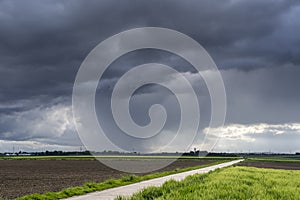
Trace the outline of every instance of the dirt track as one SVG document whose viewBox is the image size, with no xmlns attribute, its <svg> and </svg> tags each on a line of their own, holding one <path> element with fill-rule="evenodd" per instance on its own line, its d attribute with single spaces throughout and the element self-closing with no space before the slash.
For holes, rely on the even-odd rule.
<svg viewBox="0 0 300 200">
<path fill-rule="evenodd" d="M 80 186 L 87 182 L 100 182 L 110 178 L 118 178 L 126 174 L 109 168 L 97 161 L 93 160 L 0 160 L 0 197 L 7 199 L 11 199 L 33 193 L 42 193 L 52 191 L 59 191 L 65 188 L 73 186 Z M 213 162 L 213 160 L 208 160 L 179 160 L 167 167 L 158 171 L 169 171 L 178 168 L 182 168 L 206 164 Z"/>
</svg>

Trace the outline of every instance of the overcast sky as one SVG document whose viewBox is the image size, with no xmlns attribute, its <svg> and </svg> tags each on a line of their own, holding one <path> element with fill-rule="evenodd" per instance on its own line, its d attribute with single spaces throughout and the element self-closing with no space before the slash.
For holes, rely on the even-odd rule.
<svg viewBox="0 0 300 200">
<path fill-rule="evenodd" d="M 16 150 L 30 151 L 51 150 L 78 150 L 82 145 L 74 126 L 72 112 L 72 89 L 76 74 L 83 60 L 94 47 L 106 38 L 125 30 L 133 28 L 150 26 L 170 28 L 181 32 L 193 38 L 203 46 L 215 61 L 223 78 L 227 95 L 227 115 L 224 127 L 215 127 L 212 131 L 221 137 L 213 151 L 300 152 L 300 5 L 298 0 L 211 0 L 203 1 L 193 0 L 181 1 L 173 0 L 155 1 L 125 0 L 119 1 L 111 0 L 33 1 L 0 1 L 0 152 Z M 207 89 L 202 79 L 195 75 L 195 69 L 183 59 L 171 53 L 150 49 L 132 52 L 117 59 L 105 73 L 103 78 L 99 83 L 96 104 L 98 118 L 108 132 L 115 134 L 112 139 L 119 136 L 107 104 L 116 81 L 127 71 L 136 65 L 153 62 L 166 64 L 181 72 L 191 83 L 198 95 L 201 112 L 200 135 L 206 132 L 210 115 L 210 101 Z M 131 102 L 131 113 L 137 124 L 146 125 L 149 120 L 147 113 L 150 105 L 160 103 L 165 106 L 169 116 L 164 133 L 169 136 L 178 126 L 178 104 L 170 92 L 161 86 L 149 85 L 138 90 Z M 133 144 L 123 139 L 120 145 L 126 150 L 131 150 Z M 201 148 L 201 135 L 191 147 Z M 136 148 L 143 150 L 143 143 L 135 142 Z M 170 151 L 180 150 L 180 145 L 169 147 Z M 148 148 L 158 148 L 159 142 L 154 145 Z M 111 149 L 104 143 L 102 149 Z M 167 81 L 175 81 L 176 76 Z"/>
</svg>

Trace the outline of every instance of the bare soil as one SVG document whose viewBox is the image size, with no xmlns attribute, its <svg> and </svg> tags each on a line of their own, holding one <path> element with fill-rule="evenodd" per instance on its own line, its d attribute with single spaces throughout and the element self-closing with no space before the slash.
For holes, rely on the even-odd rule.
<svg viewBox="0 0 300 200">
<path fill-rule="evenodd" d="M 245 161 L 240 163 L 239 163 L 236 165 L 241 166 L 255 167 L 262 168 L 268 168 L 277 169 L 294 170 L 300 170 L 300 162 L 277 162 L 259 161 Z"/>
<path fill-rule="evenodd" d="M 59 191 L 65 188 L 76 186 L 80 186 L 87 182 L 100 182 L 112 178 L 119 178 L 122 176 L 126 175 L 126 173 L 114 170 L 106 166 L 95 160 L 0 160 L 0 199 L 13 199 L 27 194 L 38 193 L 43 193 L 53 191 Z M 190 167 L 207 164 L 217 160 L 194 160 L 189 159 L 185 160 L 178 160 L 166 167 L 158 171 L 170 171 L 176 169 Z"/>
</svg>

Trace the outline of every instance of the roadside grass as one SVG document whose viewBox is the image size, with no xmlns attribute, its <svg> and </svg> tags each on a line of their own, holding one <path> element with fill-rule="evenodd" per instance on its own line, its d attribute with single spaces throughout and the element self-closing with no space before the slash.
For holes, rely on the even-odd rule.
<svg viewBox="0 0 300 200">
<path fill-rule="evenodd" d="M 123 177 L 119 179 L 110 179 L 103 182 L 97 183 L 93 182 L 87 183 L 82 186 L 75 187 L 71 187 L 58 192 L 49 192 L 42 194 L 30 194 L 16 199 L 19 200 L 52 200 L 65 198 L 78 195 L 81 195 L 92 192 L 99 191 L 115 187 L 122 186 L 142 181 L 160 177 L 187 171 L 206 167 L 226 162 L 232 161 L 232 159 L 226 159 L 222 158 L 224 159 L 216 159 L 216 162 L 214 162 L 207 164 L 194 167 L 185 168 L 181 169 L 176 169 L 172 171 L 163 172 L 150 174 L 142 176 L 134 175 L 128 175 Z"/>
<path fill-rule="evenodd" d="M 139 192 L 128 198 L 122 197 L 117 197 L 116 200 L 150 200 L 154 199 L 159 200 L 171 200 L 175 199 L 188 200 L 199 200 L 203 199 L 207 200 L 224 199 L 230 200 L 233 199 L 250 199 L 259 200 L 263 199 L 268 200 L 280 199 L 291 200 L 300 200 L 300 171 L 265 169 L 249 167 L 244 167 L 232 166 L 225 168 L 216 170 L 207 174 L 199 174 L 190 176 L 183 180 L 178 182 L 173 180 L 168 181 L 160 187 L 149 187 Z"/>
</svg>

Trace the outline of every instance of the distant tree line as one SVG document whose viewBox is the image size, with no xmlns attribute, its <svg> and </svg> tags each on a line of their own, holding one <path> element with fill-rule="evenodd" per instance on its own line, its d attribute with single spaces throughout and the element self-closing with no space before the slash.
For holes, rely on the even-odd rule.
<svg viewBox="0 0 300 200">
<path fill-rule="evenodd" d="M 64 156 L 81 155 L 91 155 L 90 151 L 86 151 L 88 150 L 84 151 L 66 151 L 68 152 L 62 151 L 50 151 L 40 152 L 32 153 L 32 155 L 41 156 Z"/>
<path fill-rule="evenodd" d="M 21 151 L 15 153 L 7 152 L 4 153 L 0 153 L 0 156 L 66 156 L 83 155 L 87 156 L 92 155 L 142 155 L 163 156 L 181 156 L 179 155 L 186 156 L 214 156 L 223 157 L 221 156 L 230 157 L 244 157 L 261 156 L 272 155 L 270 156 L 283 155 L 291 155 L 293 154 L 277 153 L 237 153 L 215 152 L 211 152 L 195 150 L 193 151 L 181 153 L 180 152 L 168 153 L 170 152 L 165 152 L 149 154 L 145 154 L 137 152 L 127 152 L 109 151 L 111 150 L 100 152 L 92 152 L 87 150 L 85 151 L 60 151 L 54 150 L 56 151 L 33 152 L 29 152 Z M 297 152 L 293 155 L 299 156 L 300 152 Z"/>
<path fill-rule="evenodd" d="M 21 151 L 14 153 L 9 152 L 1 153 L 0 152 L 0 156 L 64 156 L 81 155 L 91 155 L 90 151 L 66 151 L 68 152 L 62 151 L 58 151 L 54 150 L 56 151 L 52 151 L 36 152 L 29 152 Z"/>
</svg>

